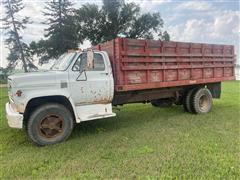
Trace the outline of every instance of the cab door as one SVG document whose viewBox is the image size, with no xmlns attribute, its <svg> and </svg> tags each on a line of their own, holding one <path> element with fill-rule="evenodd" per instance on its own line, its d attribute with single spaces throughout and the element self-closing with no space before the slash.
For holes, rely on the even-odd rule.
<svg viewBox="0 0 240 180">
<path fill-rule="evenodd" d="M 84 52 L 78 56 L 72 68 L 69 72 L 69 80 L 70 86 L 71 96 L 76 106 L 90 104 L 105 104 L 111 102 L 113 94 L 111 88 L 113 80 L 111 69 L 108 68 L 108 64 L 107 59 L 104 58 L 104 54 L 99 52 L 95 52 L 92 54 L 93 58 L 92 62 L 88 61 L 89 57 L 87 52 Z"/>
</svg>

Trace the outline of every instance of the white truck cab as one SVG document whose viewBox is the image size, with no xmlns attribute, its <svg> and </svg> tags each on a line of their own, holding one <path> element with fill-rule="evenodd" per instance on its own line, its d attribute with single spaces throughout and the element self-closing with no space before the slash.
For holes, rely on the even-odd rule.
<svg viewBox="0 0 240 180">
<path fill-rule="evenodd" d="M 87 51 L 64 53 L 48 72 L 39 72 L 27 73 L 9 76 L 8 80 L 9 92 L 9 103 L 6 104 L 6 112 L 9 126 L 15 128 L 21 128 L 26 127 L 28 135 L 32 141 L 39 145 L 46 145 L 64 141 L 70 134 L 74 123 L 78 123 L 85 121 L 103 118 L 115 116 L 115 113 L 112 112 L 112 102 L 114 91 L 113 75 L 110 62 L 107 53 L 102 51 L 95 51 L 89 50 Z"/>
</svg>

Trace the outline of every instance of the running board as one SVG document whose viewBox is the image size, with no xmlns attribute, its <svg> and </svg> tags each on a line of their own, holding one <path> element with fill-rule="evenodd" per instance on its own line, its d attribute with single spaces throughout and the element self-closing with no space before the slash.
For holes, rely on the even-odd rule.
<svg viewBox="0 0 240 180">
<path fill-rule="evenodd" d="M 96 104 L 86 105 L 78 106 L 76 107 L 78 118 L 80 119 L 80 123 L 82 121 L 87 121 L 92 120 L 105 118 L 112 117 L 116 116 L 116 114 L 112 112 L 112 107 L 111 103 L 107 104 Z"/>
</svg>

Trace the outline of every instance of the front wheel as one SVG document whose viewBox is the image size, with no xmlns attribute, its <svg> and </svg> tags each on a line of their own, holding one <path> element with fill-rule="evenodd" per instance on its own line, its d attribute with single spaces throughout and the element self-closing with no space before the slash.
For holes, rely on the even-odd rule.
<svg viewBox="0 0 240 180">
<path fill-rule="evenodd" d="M 70 135 L 72 131 L 74 122 L 73 123 L 73 118 L 71 112 L 64 106 L 60 104 L 54 103 L 49 103 L 51 104 L 46 104 L 39 107 L 33 112 L 28 121 L 27 126 L 27 133 L 30 139 L 36 144 L 41 146 L 53 144 L 61 142 L 67 139 Z"/>
</svg>

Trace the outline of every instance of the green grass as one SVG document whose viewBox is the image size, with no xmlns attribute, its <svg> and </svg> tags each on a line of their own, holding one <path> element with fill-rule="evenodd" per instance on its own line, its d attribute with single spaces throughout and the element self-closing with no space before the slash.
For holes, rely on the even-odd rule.
<svg viewBox="0 0 240 180">
<path fill-rule="evenodd" d="M 1 155 L 0 162 L 0 179 L 28 179 L 33 178 L 66 179 L 70 178 L 87 179 L 94 179 L 98 178 L 103 179 L 127 179 L 131 178 L 144 179 L 171 179 L 175 178 L 180 179 L 240 179 L 240 173 L 240 91 L 240 82 L 223 82 L 222 97 L 220 100 L 214 100 L 214 104 L 212 112 L 206 115 L 194 115 L 183 112 L 181 105 L 170 108 L 161 109 L 153 107 L 149 104 L 133 104 L 120 107 L 120 111 L 116 110 L 117 116 L 113 118 L 87 122 L 77 125 L 68 141 L 56 145 L 45 147 L 36 147 L 30 143 L 24 131 L 9 128 L 6 121 L 4 106 L 8 99 L 6 89 L 1 89 L 1 97 L 0 111 L 1 115 L 0 124 L 0 151 Z"/>
</svg>

